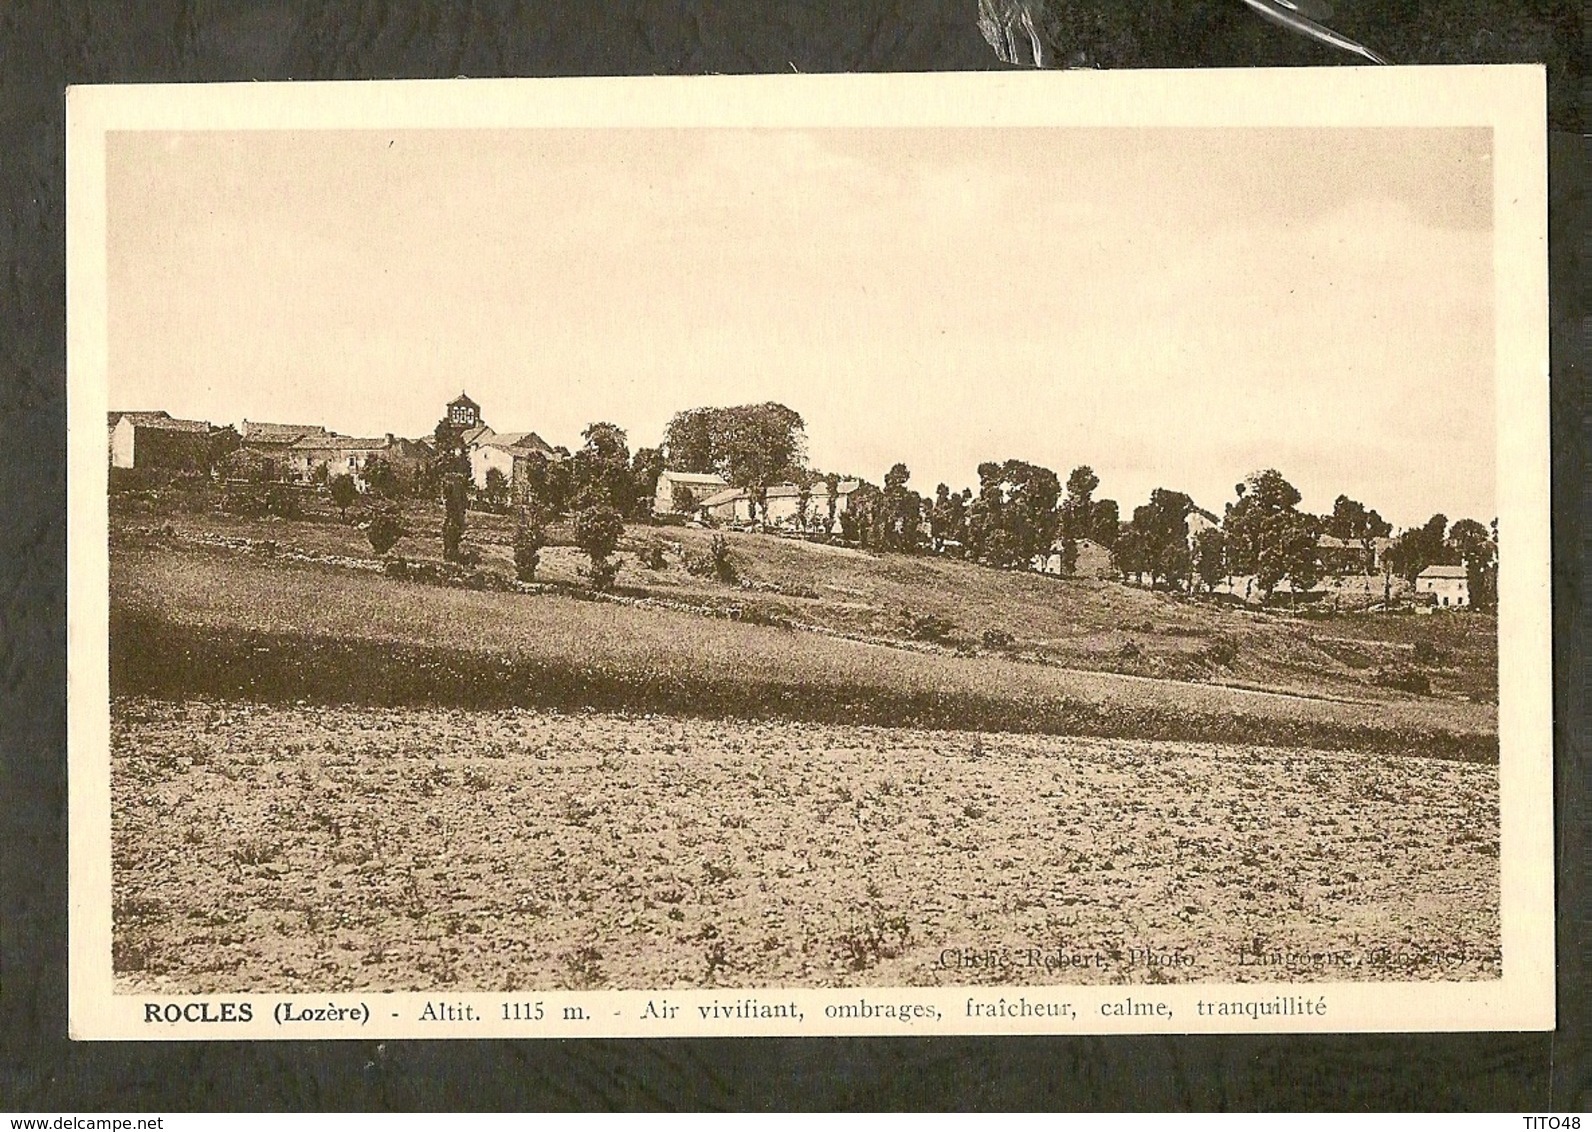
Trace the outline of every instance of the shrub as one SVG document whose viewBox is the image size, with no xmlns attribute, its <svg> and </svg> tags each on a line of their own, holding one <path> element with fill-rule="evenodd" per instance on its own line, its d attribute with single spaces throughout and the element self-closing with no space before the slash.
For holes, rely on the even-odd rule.
<svg viewBox="0 0 1592 1132">
<path fill-rule="evenodd" d="M 1011 648 L 1015 643 L 1015 638 L 1011 633 L 1000 629 L 987 629 L 982 635 L 982 642 L 985 648 L 1002 650 Z"/>
<path fill-rule="evenodd" d="M 1205 647 L 1202 654 L 1204 659 L 1212 664 L 1223 667 L 1228 667 L 1238 658 L 1239 646 L 1237 639 L 1231 635 L 1223 633 L 1213 638 Z"/>
<path fill-rule="evenodd" d="M 620 560 L 616 558 L 605 558 L 599 561 L 594 561 L 587 575 L 592 589 L 599 592 L 605 592 L 613 588 L 620 568 Z"/>
<path fill-rule="evenodd" d="M 519 581 L 528 583 L 533 581 L 540 561 L 540 551 L 545 543 L 545 531 L 540 525 L 533 522 L 522 522 L 516 529 L 513 546 L 513 553 L 516 576 Z"/>
<path fill-rule="evenodd" d="M 917 612 L 910 609 L 904 609 L 901 616 L 901 625 L 903 633 L 911 640 L 931 642 L 941 642 L 949 638 L 955 628 L 954 624 L 947 619 L 934 614 Z"/>
<path fill-rule="evenodd" d="M 1417 663 L 1427 665 L 1441 665 L 1445 659 L 1443 652 L 1432 642 L 1423 640 L 1416 642 L 1413 648 L 1414 659 Z"/>
<path fill-rule="evenodd" d="M 356 485 L 351 475 L 345 474 L 340 474 L 329 480 L 328 487 L 329 494 L 332 502 L 339 510 L 341 518 L 346 522 L 348 509 L 354 502 L 357 495 Z"/>
<path fill-rule="evenodd" d="M 736 585 L 740 579 L 740 571 L 726 535 L 714 534 L 706 553 L 689 555 L 686 560 L 687 571 L 695 576 L 710 577 L 727 585 Z"/>
<path fill-rule="evenodd" d="M 257 518 L 267 513 L 268 501 L 263 493 L 245 488 L 228 488 L 222 496 L 221 506 L 224 511 L 248 518 Z"/>
<path fill-rule="evenodd" d="M 472 568 L 479 566 L 482 560 L 482 555 L 480 549 L 472 545 L 462 544 L 456 549 L 453 561 L 461 566 Z"/>
<path fill-rule="evenodd" d="M 156 490 L 167 485 L 171 479 L 170 474 L 161 469 L 111 467 L 109 471 L 108 486 L 111 493 Z"/>
<path fill-rule="evenodd" d="M 575 542 L 591 559 L 591 569 L 587 575 L 594 590 L 602 591 L 611 588 L 619 566 L 609 560 L 624 532 L 622 516 L 614 507 L 602 502 L 594 502 L 575 513 L 571 525 Z"/>
<path fill-rule="evenodd" d="M 661 540 L 655 538 L 648 541 L 640 556 L 640 561 L 645 568 L 655 571 L 664 569 L 666 565 L 665 547 Z"/>
<path fill-rule="evenodd" d="M 276 484 L 267 489 L 265 500 L 265 506 L 268 513 L 279 518 L 291 520 L 299 518 L 303 512 L 297 491 L 285 485 Z"/>
<path fill-rule="evenodd" d="M 408 561 L 402 555 L 391 555 L 384 561 L 384 572 L 386 576 L 402 580 L 410 577 L 410 569 Z"/>
<path fill-rule="evenodd" d="M 1421 695 L 1430 695 L 1430 680 L 1427 674 L 1414 669 L 1400 666 L 1390 666 L 1377 672 L 1374 677 L 1374 682 L 1379 686 Z"/>
<path fill-rule="evenodd" d="M 385 555 L 407 532 L 402 524 L 397 508 L 389 506 L 380 508 L 373 514 L 366 529 L 367 538 L 376 554 Z"/>
</svg>

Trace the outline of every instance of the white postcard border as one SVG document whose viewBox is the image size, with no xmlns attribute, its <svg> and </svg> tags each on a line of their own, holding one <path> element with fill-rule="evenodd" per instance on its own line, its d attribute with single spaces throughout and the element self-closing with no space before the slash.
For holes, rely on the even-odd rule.
<svg viewBox="0 0 1592 1132">
<path fill-rule="evenodd" d="M 70 1033 L 80 1039 L 320 1038 L 898 1034 L 1405 1031 L 1549 1029 L 1554 1023 L 1551 617 L 1547 328 L 1545 77 L 1538 67 L 1438 68 L 511 80 L 74 88 L 68 92 L 68 752 L 70 779 Z M 100 430 L 107 409 L 106 132 L 118 130 L 361 129 L 480 129 L 590 126 L 1485 126 L 1493 129 L 1499 513 L 1506 548 L 1500 563 L 1500 779 L 1503 979 L 1467 983 L 1208 984 L 529 993 L 523 994 L 117 995 L 112 980 L 106 471 Z M 791 1002 L 804 1018 L 702 1017 L 703 1007 Z M 1198 1002 L 1274 1003 L 1278 1013 L 1217 1017 L 1199 1013 Z M 939 1019 L 869 1015 L 861 1004 L 933 1007 Z M 1124 1001 L 1165 1003 L 1170 1017 L 1110 1013 Z M 969 1004 L 1005 1000 L 1017 1016 L 968 1017 Z M 1071 1017 L 1023 1015 L 1017 1002 L 1070 1005 Z M 506 1004 L 541 1002 L 544 1018 L 505 1019 Z M 360 1013 L 337 1020 L 283 1020 L 335 1007 Z"/>
</svg>

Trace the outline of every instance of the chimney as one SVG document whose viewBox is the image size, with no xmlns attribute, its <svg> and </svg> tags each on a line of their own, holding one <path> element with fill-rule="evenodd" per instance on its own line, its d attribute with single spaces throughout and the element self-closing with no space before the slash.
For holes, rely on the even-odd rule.
<svg viewBox="0 0 1592 1132">
<path fill-rule="evenodd" d="M 388 447 L 394 446 L 395 442 L 394 434 L 390 433 L 385 433 L 385 440 Z"/>
</svg>

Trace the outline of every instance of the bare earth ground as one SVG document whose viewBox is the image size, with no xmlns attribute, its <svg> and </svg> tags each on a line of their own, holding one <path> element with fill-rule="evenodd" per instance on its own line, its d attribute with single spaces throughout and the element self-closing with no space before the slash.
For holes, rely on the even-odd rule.
<svg viewBox="0 0 1592 1132">
<path fill-rule="evenodd" d="M 1496 764 L 1286 748 L 759 722 L 408 707 L 344 707 L 122 697 L 112 704 L 115 966 L 122 991 L 278 991 L 1082 983 L 1176 981 L 1496 978 L 1500 974 Z M 1067 957 L 1065 966 L 963 967 L 989 948 Z M 1167 965 L 1147 964 L 1133 949 L 1153 950 Z"/>
</svg>

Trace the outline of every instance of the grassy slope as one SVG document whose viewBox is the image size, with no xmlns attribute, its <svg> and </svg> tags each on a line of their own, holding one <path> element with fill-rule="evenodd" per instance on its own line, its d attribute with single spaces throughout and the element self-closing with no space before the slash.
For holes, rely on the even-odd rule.
<svg viewBox="0 0 1592 1132">
<path fill-rule="evenodd" d="M 192 549 L 125 546 L 112 554 L 112 689 L 172 696 L 201 694 L 382 703 L 436 703 L 462 707 L 543 706 L 874 723 L 1339 747 L 1481 759 L 1496 758 L 1496 715 L 1482 705 L 1412 700 L 1373 706 L 1250 693 L 1220 687 L 1146 680 L 982 657 L 927 655 L 687 614 L 582 601 L 559 595 L 498 594 L 424 587 L 377 577 Z"/>
<path fill-rule="evenodd" d="M 1343 616 L 1316 622 L 1196 603 L 1118 583 L 993 570 L 950 559 L 883 556 L 756 535 L 727 535 L 749 590 L 692 577 L 682 565 L 686 553 L 703 553 L 712 533 L 697 529 L 631 527 L 621 550 L 620 586 L 628 592 L 719 610 L 735 606 L 795 622 L 849 633 L 900 639 L 905 611 L 942 618 L 951 625 L 949 643 L 979 645 L 988 629 L 1008 633 L 1022 652 L 1069 667 L 1147 676 L 1237 684 L 1349 699 L 1399 701 L 1407 697 L 1377 686 L 1373 675 L 1381 666 L 1411 666 L 1417 643 L 1433 650 L 1421 666 L 1438 695 L 1495 703 L 1497 680 L 1496 622 L 1486 616 Z M 209 510 L 199 514 L 141 513 L 113 503 L 113 524 L 171 522 L 179 532 L 209 531 L 267 538 L 315 552 L 367 557 L 371 552 L 361 532 L 340 523 L 325 501 L 311 498 L 309 521 L 241 520 Z M 471 512 L 467 539 L 481 550 L 487 567 L 512 574 L 509 519 Z M 415 532 L 396 548 L 411 559 L 435 559 L 439 545 L 436 509 L 409 505 L 405 519 Z M 563 532 L 555 527 L 538 576 L 557 583 L 578 583 L 583 557 L 570 546 L 557 545 Z M 640 567 L 635 552 L 653 539 L 665 545 L 667 566 L 659 572 Z M 1217 637 L 1237 646 L 1236 660 L 1215 664 L 1207 654 Z"/>
</svg>

